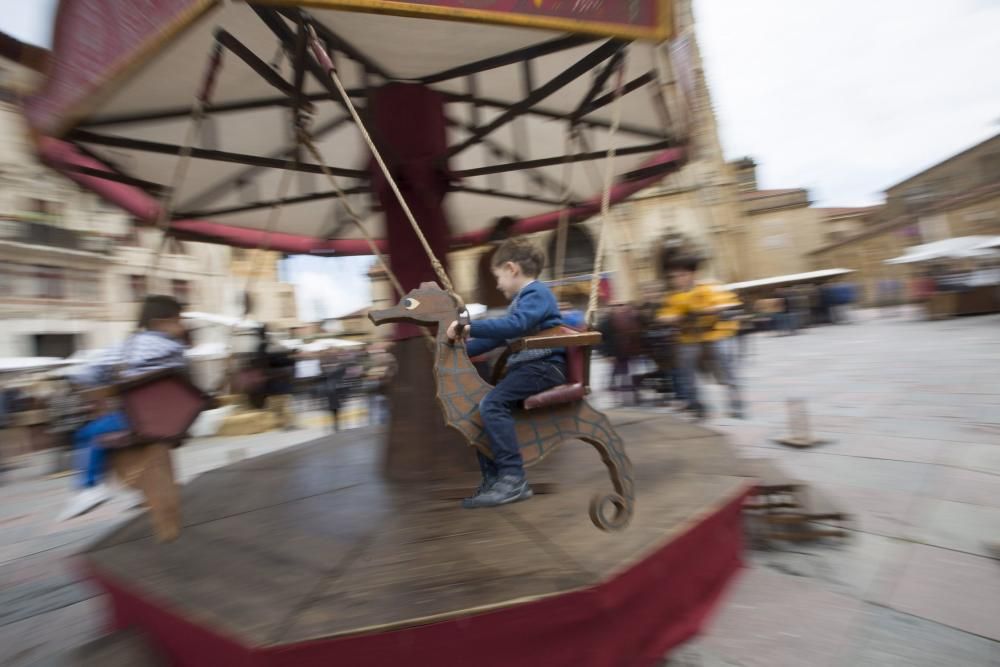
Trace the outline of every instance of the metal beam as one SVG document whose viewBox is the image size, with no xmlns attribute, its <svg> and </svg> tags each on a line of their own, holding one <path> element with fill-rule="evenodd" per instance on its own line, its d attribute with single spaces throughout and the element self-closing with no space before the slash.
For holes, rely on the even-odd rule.
<svg viewBox="0 0 1000 667">
<path fill-rule="evenodd" d="M 420 78 L 418 82 L 428 85 L 477 73 L 509 65 L 573 48 L 595 41 L 596 37 L 580 35 L 571 35 L 558 38 L 545 42 L 459 66 Z"/>
<path fill-rule="evenodd" d="M 294 37 L 284 20 L 275 10 L 259 6 L 252 6 L 253 10 L 287 48 L 291 48 Z M 347 106 L 346 101 L 338 94 L 339 92 L 324 67 L 311 54 L 307 61 L 307 66 L 312 75 L 345 110 Z M 398 162 L 392 150 L 381 138 L 377 128 L 368 123 L 366 128 L 382 154 L 383 159 L 392 167 Z M 312 23 L 319 36 L 326 36 L 335 41 L 340 39 L 326 28 L 309 17 L 306 13 L 302 12 L 307 21 Z M 359 109 L 360 116 L 365 120 L 365 113 L 364 109 Z M 384 72 L 376 71 L 378 75 L 385 76 Z"/>
<path fill-rule="evenodd" d="M 264 61 L 232 35 L 222 28 L 218 28 L 215 32 L 215 39 L 222 45 L 245 63 L 270 85 L 286 95 L 295 95 L 295 87 L 286 81 Z"/>
<path fill-rule="evenodd" d="M 590 70 L 598 64 L 610 57 L 621 48 L 621 42 L 617 40 L 609 40 L 535 90 L 531 94 L 514 104 L 487 125 L 477 129 L 469 139 L 449 149 L 446 154 L 449 158 L 478 143 L 481 139 L 525 112 L 529 108 L 558 91 Z"/>
<path fill-rule="evenodd" d="M 189 107 L 177 107 L 154 112 L 148 112 L 110 116 L 85 123 L 82 128 L 93 128 L 105 126 L 138 123 L 189 117 L 193 109 Z M 205 110 L 207 114 L 216 114 L 243 111 L 271 107 L 293 107 L 294 101 L 288 97 L 268 97 L 206 106 Z M 302 97 L 307 102 L 338 100 L 340 95 L 335 96 L 328 92 L 307 94 Z M 365 89 L 349 89 L 348 93 L 353 98 L 365 99 L 366 94 Z"/>
<path fill-rule="evenodd" d="M 656 73 L 651 70 L 626 83 L 623 87 L 622 97 L 656 80 Z M 585 115 L 610 104 L 614 101 L 616 92 L 612 91 L 593 101 L 580 115 Z"/>
<path fill-rule="evenodd" d="M 203 218 L 212 218 L 224 215 L 264 209 L 276 206 L 284 206 L 320 200 L 339 198 L 340 194 L 336 191 L 327 191 L 319 193 L 313 193 L 279 199 L 256 202 L 234 206 L 214 209 L 183 211 L 175 212 L 172 219 Z M 366 185 L 343 190 L 344 194 L 348 195 L 369 192 L 370 190 Z"/>
<path fill-rule="evenodd" d="M 450 192 L 455 192 L 503 198 L 529 202 L 547 205 L 562 206 L 564 202 L 558 199 L 541 197 L 534 195 L 515 193 L 488 188 L 478 188 L 470 186 L 457 185 L 450 188 Z"/>
<path fill-rule="evenodd" d="M 103 170 L 85 166 L 68 163 L 59 163 L 59 169 L 65 171 L 78 173 L 107 180 L 137 187 L 145 191 L 158 196 L 167 190 L 167 186 L 126 175 L 118 172 Z"/>
<path fill-rule="evenodd" d="M 302 111 L 305 105 L 305 93 L 304 88 L 306 71 L 305 66 L 307 55 L 307 35 L 305 25 L 300 22 L 297 31 L 294 57 L 292 60 L 294 71 L 293 94 L 293 105 L 298 115 Z"/>
<path fill-rule="evenodd" d="M 459 103 L 470 103 L 475 102 L 485 107 L 507 110 L 511 108 L 511 103 L 500 99 L 479 97 L 473 99 L 468 94 L 439 91 L 448 102 Z M 663 139 L 666 135 L 660 130 L 647 128 L 622 122 L 619 127 L 619 132 L 655 139 Z M 525 111 L 523 115 L 537 115 L 545 118 L 568 121 L 569 114 L 543 107 L 535 106 Z M 578 120 L 578 125 L 606 130 L 611 127 L 611 122 L 598 119 L 590 119 L 585 117 Z"/>
<path fill-rule="evenodd" d="M 621 181 L 633 181 L 640 180 L 656 176 L 663 176 L 678 169 L 678 162 L 672 161 L 664 163 L 642 167 L 626 173 L 621 176 Z"/>
<path fill-rule="evenodd" d="M 259 167 L 316 173 L 324 173 L 320 165 L 310 164 L 289 164 L 288 159 L 279 159 L 197 148 L 190 148 L 192 158 L 240 164 Z M 178 155 L 181 150 L 181 146 L 115 136 L 101 135 L 81 130 L 75 130 L 68 135 L 72 141 L 159 154 Z M 330 171 L 337 176 L 362 179 L 368 177 L 368 171 L 334 167 L 330 167 Z"/>
<path fill-rule="evenodd" d="M 301 19 L 313 25 L 319 37 L 323 39 L 331 48 L 344 54 L 362 65 L 365 69 L 378 75 L 387 80 L 392 80 L 396 78 L 387 72 L 384 67 L 377 63 L 352 44 L 334 32 L 324 24 L 304 10 L 292 8 L 278 8 L 274 11 L 296 22 Z"/>
<path fill-rule="evenodd" d="M 533 62 L 529 60 L 527 60 L 522 63 L 522 80 L 523 96 L 527 97 L 532 94 L 535 88 L 535 82 Z"/>
<path fill-rule="evenodd" d="M 602 159 L 607 156 L 607 151 L 593 151 L 566 156 L 559 156 L 494 165 L 470 169 L 453 171 L 453 175 L 460 178 L 465 178 L 505 172 L 533 169 L 563 164 L 569 162 L 581 162 Z M 664 140 L 647 144 L 619 148 L 615 151 L 617 156 L 624 156 L 658 151 L 673 147 L 675 143 L 669 140 Z"/>
<path fill-rule="evenodd" d="M 543 187 L 546 187 L 561 197 L 566 189 L 566 184 L 542 172 L 528 168 L 523 171 L 529 172 L 529 178 L 534 180 Z M 514 161 L 525 161 L 528 159 L 514 150 L 508 149 L 501 144 L 485 137 L 482 142 L 486 146 L 506 159 Z M 473 127 L 447 116 L 446 120 L 449 125 L 471 132 Z M 571 192 L 570 200 L 581 200 L 579 196 Z"/>
<path fill-rule="evenodd" d="M 241 181 L 245 181 L 265 168 L 258 166 L 251 166 L 235 175 L 209 188 L 203 192 L 194 196 L 183 204 L 187 207 L 199 207 L 208 203 L 218 196 L 229 190 Z M 316 127 L 311 133 L 313 140 L 318 139 L 334 131 L 344 124 L 352 121 L 348 116 L 340 116 Z M 267 156 L 274 159 L 288 159 L 295 147 L 295 145 L 284 147 L 278 151 L 274 152 Z"/>
<path fill-rule="evenodd" d="M 570 115 L 571 122 L 578 120 L 586 111 L 597 95 L 603 88 L 605 84 L 610 77 L 621 64 L 624 57 L 624 49 L 615 53 L 599 74 L 594 79 L 589 89 L 575 109 Z"/>
</svg>

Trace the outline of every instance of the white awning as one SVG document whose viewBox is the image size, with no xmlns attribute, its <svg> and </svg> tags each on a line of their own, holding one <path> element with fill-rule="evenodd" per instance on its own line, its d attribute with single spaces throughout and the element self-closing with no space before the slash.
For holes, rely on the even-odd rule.
<svg viewBox="0 0 1000 667">
<path fill-rule="evenodd" d="M 50 369 L 74 364 L 75 362 L 66 359 L 55 357 L 15 357 L 13 358 L 0 358 L 0 373 L 9 372 L 29 372 Z"/>
<path fill-rule="evenodd" d="M 997 254 L 1000 247 L 1000 236 L 966 236 L 946 239 L 907 248 L 905 254 L 885 261 L 886 264 L 901 264 L 954 259 L 964 259 L 993 256 Z"/>
<path fill-rule="evenodd" d="M 738 291 L 763 287 L 776 287 L 782 285 L 823 281 L 853 273 L 854 270 L 838 268 L 778 276 L 729 284 L 721 287 L 730 291 Z"/>
<path fill-rule="evenodd" d="M 181 314 L 182 318 L 205 323 L 234 328 L 247 329 L 255 329 L 261 326 L 257 321 L 210 313 L 190 311 Z"/>
</svg>

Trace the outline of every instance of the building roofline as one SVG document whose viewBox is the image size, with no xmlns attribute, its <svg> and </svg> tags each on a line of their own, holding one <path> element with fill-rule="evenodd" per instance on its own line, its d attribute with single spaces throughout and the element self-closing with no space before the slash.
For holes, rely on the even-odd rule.
<svg viewBox="0 0 1000 667">
<path fill-rule="evenodd" d="M 808 191 L 804 188 L 785 188 L 783 189 L 773 189 L 755 190 L 739 194 L 739 199 L 750 200 L 755 200 L 788 195 L 796 193 L 805 193 L 808 199 Z"/>
<path fill-rule="evenodd" d="M 947 164 L 966 155 L 976 149 L 986 144 L 1000 139 L 1000 132 L 986 139 L 964 149 L 902 180 L 884 189 L 884 192 L 895 189 L 923 176 L 937 168 Z"/>
<path fill-rule="evenodd" d="M 6 33 L 0 31 L 0 57 L 5 58 L 40 73 L 45 73 L 50 53 L 47 49 L 23 42 Z"/>
<path fill-rule="evenodd" d="M 814 255 L 867 238 L 874 236 L 886 231 L 909 224 L 913 224 L 917 222 L 917 218 L 912 215 L 904 215 L 876 225 L 850 237 L 845 238 L 815 249 L 805 254 Z"/>
</svg>

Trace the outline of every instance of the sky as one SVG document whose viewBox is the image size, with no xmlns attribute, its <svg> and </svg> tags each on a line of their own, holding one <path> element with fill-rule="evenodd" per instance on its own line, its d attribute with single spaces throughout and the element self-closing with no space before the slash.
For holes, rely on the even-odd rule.
<svg viewBox="0 0 1000 667">
<path fill-rule="evenodd" d="M 1000 0 L 694 0 L 699 39 L 726 158 L 750 156 L 758 163 L 758 177 L 761 188 L 807 187 L 817 206 L 848 206 L 878 203 L 885 188 L 1000 131 Z M 364 306 L 371 298 L 365 274 L 372 259 L 299 257 L 287 261 L 286 274 L 299 286 L 302 320 L 342 314 Z M 40 46 L 51 46 L 50 23 L 56 0 L 0 0 L 0 30 Z"/>
<path fill-rule="evenodd" d="M 727 158 L 750 156 L 757 160 L 759 182 L 766 188 L 807 187 L 819 206 L 848 206 L 878 203 L 884 189 L 1000 131 L 1000 0 L 694 0 L 699 41 Z"/>
</svg>

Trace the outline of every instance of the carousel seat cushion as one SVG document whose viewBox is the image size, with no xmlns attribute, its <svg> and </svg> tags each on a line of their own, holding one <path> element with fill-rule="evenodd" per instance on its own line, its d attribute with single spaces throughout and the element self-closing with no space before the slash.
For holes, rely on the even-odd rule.
<svg viewBox="0 0 1000 667">
<path fill-rule="evenodd" d="M 524 404 L 524 409 L 529 410 L 569 403 L 581 400 L 586 396 L 587 391 L 585 386 L 581 383 L 572 383 L 562 384 L 525 399 Z"/>
<path fill-rule="evenodd" d="M 523 405 L 526 410 L 536 409 L 569 403 L 581 400 L 588 394 L 588 388 L 585 383 L 585 366 L 587 362 L 583 347 L 565 347 L 566 361 L 566 372 L 567 382 L 556 386 L 525 399 Z"/>
<path fill-rule="evenodd" d="M 153 374 L 120 389 L 120 395 L 123 408 L 129 420 L 136 443 L 163 442 L 177 445 L 183 440 L 188 430 L 198 416 L 209 404 L 208 397 L 181 374 L 167 372 L 160 374 Z"/>
</svg>

